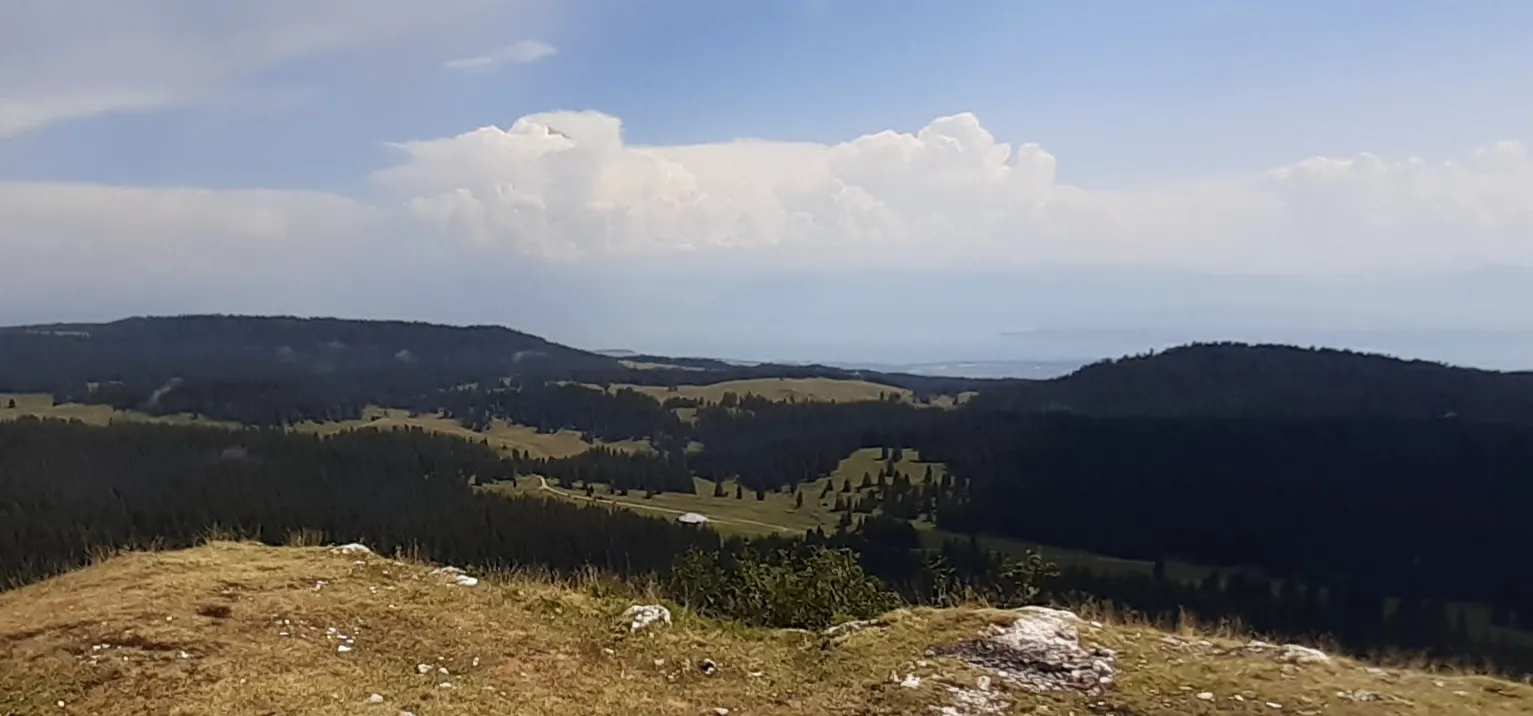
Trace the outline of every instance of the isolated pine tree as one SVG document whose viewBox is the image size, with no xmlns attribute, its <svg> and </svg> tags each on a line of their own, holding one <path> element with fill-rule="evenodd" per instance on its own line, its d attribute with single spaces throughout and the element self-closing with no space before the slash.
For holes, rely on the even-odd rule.
<svg viewBox="0 0 1533 716">
<path fill-rule="evenodd" d="M 801 492 L 797 492 L 795 500 L 795 508 L 802 508 L 804 502 L 803 495 Z"/>
</svg>

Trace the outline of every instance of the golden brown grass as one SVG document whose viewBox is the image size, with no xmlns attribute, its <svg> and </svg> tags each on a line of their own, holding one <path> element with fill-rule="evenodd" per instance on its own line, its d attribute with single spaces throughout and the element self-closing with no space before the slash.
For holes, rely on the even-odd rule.
<svg viewBox="0 0 1533 716">
<path fill-rule="evenodd" d="M 664 386 L 651 386 L 620 384 L 611 386 L 612 391 L 626 387 L 651 396 L 661 401 L 671 397 L 699 399 L 718 403 L 726 392 L 732 392 L 739 396 L 754 394 L 773 401 L 786 401 L 791 398 L 803 402 L 858 402 L 879 400 L 881 395 L 895 394 L 905 401 L 911 398 L 911 390 L 866 381 L 822 378 L 763 378 L 726 381 L 702 385 L 680 385 L 673 391 Z"/>
<path fill-rule="evenodd" d="M 532 574 L 496 574 L 474 587 L 449 586 L 418 562 L 334 554 L 322 547 L 271 547 L 217 541 L 189 551 L 129 554 L 0 596 L 0 714 L 398 714 L 652 714 L 703 715 L 720 706 L 736 714 L 916 714 L 952 702 L 946 686 L 973 686 L 979 672 L 950 659 L 925 657 L 926 649 L 956 642 L 1012 615 L 982 608 L 900 610 L 887 616 L 882 625 L 834 642 L 805 632 L 745 628 L 674 609 L 674 626 L 631 635 L 617 617 L 631 603 L 654 600 L 635 588 L 592 577 L 563 582 Z M 1163 641 L 1166 634 L 1144 625 L 1109 625 L 1083 636 L 1119 651 L 1118 687 L 1101 698 L 1008 694 L 1020 714 L 1044 705 L 1057 714 L 1111 711 L 1146 716 L 1257 713 L 1503 715 L 1530 713 L 1533 688 L 1487 677 L 1393 669 L 1378 675 L 1351 661 L 1299 668 L 1227 651 L 1238 642 L 1214 635 L 1210 654 L 1192 655 Z M 924 677 L 921 688 L 903 689 L 889 677 L 911 673 Z M 1335 696 L 1362 690 L 1382 694 L 1384 701 L 1358 702 Z M 705 676 L 697 666 L 705 658 L 718 663 L 718 673 Z M 1213 702 L 1195 698 L 1203 690 L 1217 695 Z"/>
<path fill-rule="evenodd" d="M 504 450 L 514 449 L 526 452 L 534 457 L 560 458 L 582 453 L 598 444 L 624 450 L 647 450 L 651 447 L 644 441 L 633 441 L 590 443 L 577 432 L 566 430 L 550 433 L 541 433 L 530 427 L 496 420 L 487 431 L 481 432 L 468 429 L 454 420 L 435 414 L 425 414 L 412 417 L 408 411 L 394 408 L 368 407 L 361 419 L 335 422 L 299 424 L 295 429 L 326 434 L 355 429 L 372 429 L 419 428 L 426 431 L 455 436 L 474 441 L 487 440 L 491 446 Z"/>
<path fill-rule="evenodd" d="M 228 427 L 230 423 L 202 419 L 189 414 L 180 414 L 156 416 L 134 411 L 119 411 L 107 405 L 70 403 L 56 403 L 50 394 L 16 394 L 0 393 L 0 421 L 28 417 L 79 421 L 95 425 L 105 425 L 113 421 L 151 422 L 184 425 L 223 426 Z M 17 408 L 9 408 L 11 401 L 15 401 Z"/>
</svg>

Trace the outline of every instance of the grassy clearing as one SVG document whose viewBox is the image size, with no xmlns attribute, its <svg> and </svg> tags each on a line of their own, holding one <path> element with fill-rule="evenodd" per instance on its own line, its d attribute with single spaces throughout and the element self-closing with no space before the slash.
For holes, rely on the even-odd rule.
<svg viewBox="0 0 1533 716">
<path fill-rule="evenodd" d="M 486 433 L 469 430 L 456 422 L 438 415 L 410 416 L 407 410 L 369 406 L 361 419 L 322 423 L 308 422 L 293 426 L 294 430 L 324 434 L 356 429 L 374 429 L 415 428 L 454 436 L 473 441 L 487 440 L 491 446 L 504 450 L 519 449 L 534 457 L 557 458 L 572 456 L 599 445 L 622 450 L 641 451 L 652 449 L 646 441 L 588 442 L 576 431 L 563 430 L 553 433 L 541 433 L 530 427 L 497 420 Z M 0 394 L 0 421 L 26 416 L 82 421 L 90 424 L 105 425 L 113 421 L 134 421 L 186 425 L 238 427 L 231 423 L 202 419 L 190 414 L 155 416 L 134 411 L 121 411 L 105 405 L 55 404 L 51 396 L 44 394 Z M 13 399 L 17 408 L 7 408 Z"/>
<path fill-rule="evenodd" d="M 834 642 L 805 632 L 759 629 L 705 619 L 675 607 L 673 626 L 631 634 L 619 617 L 629 604 L 657 601 L 635 587 L 592 578 L 567 583 L 531 575 L 490 575 L 476 587 L 450 586 L 422 563 L 337 554 L 320 547 L 277 548 L 219 541 L 186 551 L 126 554 L 51 580 L 0 595 L 0 714 L 399 714 L 627 715 L 695 716 L 723 708 L 737 714 L 917 714 L 954 703 L 948 686 L 973 688 L 982 672 L 949 658 L 925 656 L 926 650 L 969 638 L 988 624 L 1010 622 L 1014 614 L 977 607 L 898 610 L 870 628 Z M 1300 667 L 1230 651 L 1238 642 L 1206 634 L 1215 653 L 1191 655 L 1152 628 L 1098 618 L 1108 624 L 1086 630 L 1082 640 L 1118 650 L 1117 687 L 1102 697 L 1024 694 L 997 678 L 993 688 L 1014 704 L 1010 713 L 1116 712 L 1148 716 L 1281 713 L 1359 715 L 1509 716 L 1533 709 L 1533 687 L 1484 677 L 1397 669 L 1372 672 L 1350 660 Z M 923 678 L 919 687 L 905 689 L 889 677 L 913 673 Z M 1383 700 L 1361 703 L 1336 694 L 1377 693 Z M 717 662 L 711 677 L 697 667 L 704 658 Z"/>
<path fill-rule="evenodd" d="M 605 485 L 596 485 L 594 501 L 636 511 L 670 515 L 693 512 L 707 516 L 721 532 L 751 536 L 775 533 L 792 534 L 801 533 L 817 527 L 829 532 L 834 530 L 841 514 L 830 511 L 842 485 L 848 479 L 856 489 L 865 473 L 876 477 L 881 465 L 879 448 L 857 450 L 841 462 L 831 476 L 799 487 L 805 498 L 802 507 L 797 505 L 797 496 L 789 492 L 766 492 L 758 502 L 753 491 L 742 490 L 740 499 L 735 497 L 737 485 L 733 480 L 724 481 L 725 497 L 713 497 L 715 482 L 697 477 L 695 494 L 664 493 L 648 498 L 632 493 L 626 497 L 607 494 Z M 503 483 L 486 488 L 509 494 L 539 494 L 580 501 L 593 501 L 580 490 L 564 490 L 529 476 L 514 484 Z M 927 463 L 921 462 L 916 451 L 906 450 L 895 468 L 917 482 L 923 479 Z M 939 463 L 931 463 L 935 479 L 940 479 L 946 468 Z M 833 482 L 832 492 L 821 500 L 827 478 Z"/>
<path fill-rule="evenodd" d="M 627 388 L 649 395 L 660 401 L 673 397 L 699 399 L 715 403 L 721 401 L 725 393 L 731 392 L 742 397 L 750 393 L 775 401 L 786 401 L 791 399 L 802 402 L 862 402 L 879 400 L 881 395 L 894 394 L 907 401 L 912 398 L 911 390 L 865 381 L 822 378 L 765 378 L 727 381 L 703 385 L 682 385 L 673 390 L 664 386 L 649 386 L 618 384 L 611 386 L 611 390 Z"/>
<path fill-rule="evenodd" d="M 208 420 L 189 414 L 157 416 L 135 411 L 121 411 L 106 405 L 70 403 L 56 403 L 50 394 L 18 394 L 0 393 L 0 420 L 12 420 L 22 417 L 32 417 L 79 421 L 95 425 L 105 425 L 113 421 L 129 421 L 187 425 L 220 426 L 229 427 L 230 423 Z M 13 400 L 17 407 L 9 408 Z"/>
<path fill-rule="evenodd" d="M 620 449 L 637 451 L 651 449 L 646 441 L 588 442 L 577 431 L 563 430 L 553 433 L 541 433 L 529 427 L 497 420 L 486 432 L 473 431 L 450 419 L 434 414 L 412 416 L 405 410 L 392 408 L 368 407 L 361 419 L 326 423 L 305 423 L 294 427 L 299 430 L 330 434 L 346 430 L 369 428 L 377 429 L 414 428 L 455 436 L 474 441 L 487 440 L 491 446 L 504 450 L 514 449 L 524 451 L 535 457 L 554 458 L 568 457 L 585 451 L 597 445 Z"/>
</svg>

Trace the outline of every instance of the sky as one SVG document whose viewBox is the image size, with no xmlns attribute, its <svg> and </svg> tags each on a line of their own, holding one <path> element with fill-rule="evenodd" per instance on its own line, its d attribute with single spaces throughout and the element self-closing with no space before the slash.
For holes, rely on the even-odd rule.
<svg viewBox="0 0 1533 716">
<path fill-rule="evenodd" d="M 504 324 L 581 347 L 758 359 L 896 362 L 1103 357 L 1186 341 L 1231 339 L 1335 345 L 1496 367 L 1533 368 L 1533 18 L 1533 2 L 1365 0 L 1103 2 L 855 0 L 260 0 L 8 0 L 0 4 L 0 323 L 91 320 L 169 313 L 278 313 Z"/>
</svg>

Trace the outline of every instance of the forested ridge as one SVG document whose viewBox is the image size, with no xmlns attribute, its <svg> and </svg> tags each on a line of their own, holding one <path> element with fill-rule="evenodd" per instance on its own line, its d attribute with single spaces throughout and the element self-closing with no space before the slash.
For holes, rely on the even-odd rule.
<svg viewBox="0 0 1533 716">
<path fill-rule="evenodd" d="M 645 441 L 649 451 L 598 448 L 552 460 L 424 434 L 293 436 L 279 429 L 235 431 L 248 458 L 227 459 L 230 432 L 126 425 L 105 429 L 30 423 L 0 426 L 9 438 L 0 471 L 0 568 L 13 577 L 83 560 L 89 545 L 189 540 L 210 523 L 232 523 L 271 538 L 305 526 L 390 544 L 421 543 L 450 561 L 568 565 L 588 562 L 619 571 L 663 570 L 686 546 L 722 544 L 709 532 L 536 500 L 525 503 L 477 494 L 468 484 L 536 473 L 591 493 L 693 491 L 695 477 L 736 481 L 747 491 L 797 491 L 822 479 L 853 451 L 877 447 L 894 460 L 861 482 L 813 487 L 843 515 L 841 531 L 804 538 L 855 548 L 865 566 L 912 598 L 928 598 L 957 583 L 994 590 L 1005 561 L 965 539 L 924 551 L 912 523 L 962 535 L 991 535 L 1148 561 L 1181 560 L 1230 570 L 1201 584 L 1063 570 L 1051 593 L 1110 598 L 1149 611 L 1238 618 L 1279 634 L 1334 634 L 1352 648 L 1421 648 L 1521 665 L 1533 663 L 1525 646 L 1470 634 L 1448 602 L 1484 603 L 1497 629 L 1533 626 L 1533 574 L 1517 568 L 1532 541 L 1533 377 L 1332 350 L 1207 343 L 1105 362 L 1047 381 L 968 381 L 675 360 L 676 369 L 638 368 L 505 329 L 455 329 L 412 324 L 194 317 L 99 327 L 67 326 L 0 331 L 0 392 L 37 391 L 155 413 L 190 413 L 254 425 L 357 419 L 370 404 L 441 415 L 480 431 L 501 420 L 545 431 L 574 430 L 593 442 Z M 891 385 L 889 400 L 844 403 L 776 402 L 748 394 L 660 400 L 616 385 L 699 385 L 748 377 L 857 377 Z M 915 478 L 892 469 L 901 448 L 947 469 Z M 961 408 L 932 408 L 922 399 L 978 390 Z M 354 348 L 321 372 L 318 361 L 335 341 Z M 569 544 L 553 554 L 538 553 L 536 533 Z M 1277 581 L 1243 577 L 1236 565 L 1257 567 Z M 177 330 L 199 334 L 182 355 Z M 916 391 L 914 402 L 894 396 L 894 387 Z M 290 459 L 282 475 L 264 467 Z M 76 478 L 44 478 L 57 469 Z"/>
</svg>

